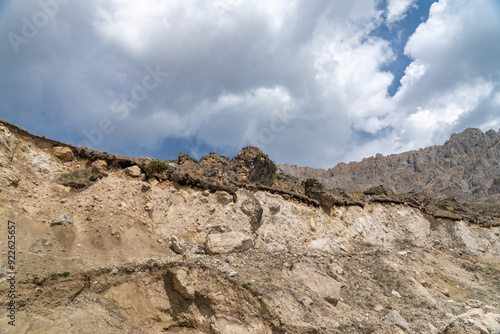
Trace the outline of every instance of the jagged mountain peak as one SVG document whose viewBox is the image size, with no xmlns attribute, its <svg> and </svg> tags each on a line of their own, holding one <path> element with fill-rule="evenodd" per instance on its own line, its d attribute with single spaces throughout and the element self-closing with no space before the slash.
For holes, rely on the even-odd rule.
<svg viewBox="0 0 500 334">
<path fill-rule="evenodd" d="M 490 130 L 485 133 L 478 128 L 468 128 L 462 132 L 453 134 L 444 144 L 428 147 L 418 150 L 385 156 L 378 154 L 374 157 L 366 158 L 359 162 L 340 163 L 328 170 L 299 167 L 286 164 L 279 166 L 280 170 L 285 173 L 296 176 L 300 179 L 315 178 L 332 187 L 338 187 L 353 191 L 362 191 L 370 187 L 382 184 L 396 192 L 418 191 L 425 192 L 436 198 L 443 198 L 454 196 L 461 200 L 473 202 L 500 202 L 500 195 L 497 185 L 500 181 L 500 131 Z"/>
</svg>

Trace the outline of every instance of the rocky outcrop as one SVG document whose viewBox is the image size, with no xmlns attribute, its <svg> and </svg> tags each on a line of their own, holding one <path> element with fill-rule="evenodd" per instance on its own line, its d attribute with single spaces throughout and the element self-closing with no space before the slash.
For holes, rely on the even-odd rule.
<svg viewBox="0 0 500 334">
<path fill-rule="evenodd" d="M 231 161 L 231 165 L 236 174 L 243 180 L 249 183 L 259 183 L 266 186 L 269 186 L 273 185 L 274 178 L 277 168 L 273 161 L 257 147 L 252 147 L 244 147 Z"/>
</svg>

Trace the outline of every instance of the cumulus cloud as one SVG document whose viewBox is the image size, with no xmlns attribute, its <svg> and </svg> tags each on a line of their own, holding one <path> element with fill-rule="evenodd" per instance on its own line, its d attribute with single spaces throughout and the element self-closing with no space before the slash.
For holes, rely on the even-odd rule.
<svg viewBox="0 0 500 334">
<path fill-rule="evenodd" d="M 415 6 L 416 0 L 388 0 L 387 9 L 387 14 L 386 21 L 388 25 L 391 25 L 398 21 L 400 21 L 405 18 L 409 9 L 413 6 Z"/>
<path fill-rule="evenodd" d="M 43 3 L 59 3 L 58 12 L 49 19 L 28 42 L 19 44 L 17 54 L 8 38 L 3 39 L 0 49 L 0 117 L 17 123 L 38 134 L 114 152 L 139 155 L 144 151 L 160 156 L 171 138 L 197 141 L 230 156 L 246 145 L 258 145 L 276 161 L 330 168 L 339 161 L 357 160 L 378 153 L 387 154 L 441 142 L 452 133 L 473 125 L 485 129 L 499 125 L 499 59 L 500 20 L 499 5 L 494 0 L 462 1 L 439 1 L 431 7 L 428 20 L 420 25 L 408 41 L 404 53 L 413 60 L 406 70 L 397 93 L 392 97 L 386 92 L 395 75 L 381 69 L 398 58 L 389 41 L 374 33 L 383 26 L 402 20 L 416 1 L 388 1 L 386 9 L 380 9 L 376 0 L 336 1 L 279 1 L 265 2 L 240 0 L 178 1 L 150 0 L 146 3 L 118 0 L 74 2 L 47 0 Z M 23 37 L 23 24 L 43 9 L 39 3 L 24 4 L 13 1 L 3 9 L 0 27 L 0 35 L 7 36 L 11 32 Z M 193 147 L 189 154 L 207 154 Z"/>
<path fill-rule="evenodd" d="M 418 147 L 421 143 L 428 145 L 453 131 L 459 131 L 469 126 L 487 129 L 490 117 L 497 114 L 491 103 L 500 89 L 499 81 L 495 79 L 500 69 L 500 61 L 495 55 L 500 53 L 500 45 L 492 41 L 500 39 L 500 9 L 497 3 L 490 1 L 480 1 L 472 3 L 465 1 L 441 1 L 432 5 L 428 21 L 419 26 L 406 45 L 405 53 L 415 60 L 408 66 L 401 83 L 401 87 L 394 97 L 394 101 L 406 112 L 399 114 L 401 126 L 401 136 L 409 147 Z"/>
</svg>

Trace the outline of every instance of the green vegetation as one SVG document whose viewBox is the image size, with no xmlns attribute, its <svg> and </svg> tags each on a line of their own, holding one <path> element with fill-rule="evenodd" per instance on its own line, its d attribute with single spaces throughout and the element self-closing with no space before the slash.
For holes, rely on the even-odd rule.
<svg viewBox="0 0 500 334">
<path fill-rule="evenodd" d="M 273 161 L 269 160 L 271 167 L 272 174 L 275 174 L 278 170 L 278 169 L 276 165 Z"/>
<path fill-rule="evenodd" d="M 145 170 L 148 177 L 152 177 L 156 174 L 158 174 L 162 173 L 167 170 L 168 170 L 169 166 L 169 165 L 159 160 L 154 160 L 147 165 Z"/>
<path fill-rule="evenodd" d="M 54 273 L 50 274 L 50 277 L 62 277 L 60 276 L 66 277 L 70 275 L 70 272 L 64 272 L 62 273 Z"/>
<path fill-rule="evenodd" d="M 302 184 L 306 190 L 310 189 L 319 184 L 319 181 L 316 179 L 309 178 L 311 179 L 307 179 L 303 181 L 302 180 Z"/>
</svg>

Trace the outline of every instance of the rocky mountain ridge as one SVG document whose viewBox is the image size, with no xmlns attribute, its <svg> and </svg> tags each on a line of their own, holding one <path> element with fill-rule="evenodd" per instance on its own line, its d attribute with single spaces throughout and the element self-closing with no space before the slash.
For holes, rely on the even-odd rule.
<svg viewBox="0 0 500 334">
<path fill-rule="evenodd" d="M 0 333 L 263 333 L 353 333 L 376 334 L 425 333 L 429 334 L 476 333 L 498 334 L 500 330 L 500 215 L 494 205 L 476 207 L 451 199 L 435 200 L 421 193 L 395 193 L 385 186 L 372 187 L 362 192 L 349 192 L 311 180 L 301 182 L 298 178 L 280 174 L 271 159 L 257 148 L 247 147 L 231 159 L 212 153 L 198 160 L 182 154 L 174 161 L 158 161 L 151 158 L 128 158 L 40 138 L 6 122 L 0 121 L 0 231 L 7 231 L 8 220 L 16 223 L 16 316 L 16 327 L 7 324 L 8 298 L 0 298 Z M 6 296 L 13 288 L 9 279 L 7 238 L 0 238 L 0 296 Z"/>
<path fill-rule="evenodd" d="M 469 128 L 459 134 L 453 134 L 449 140 L 442 145 L 429 147 L 418 150 L 385 156 L 378 154 L 374 157 L 366 158 L 360 162 L 340 163 L 328 170 L 284 164 L 278 166 L 280 172 L 295 176 L 302 180 L 309 178 L 315 178 L 330 187 L 342 188 L 349 191 L 362 191 L 381 184 L 397 193 L 410 192 L 423 192 L 434 198 L 441 199 L 449 197 L 455 197 L 460 201 L 500 203 L 500 131 L 489 130 L 485 133 L 478 129 Z"/>
</svg>

